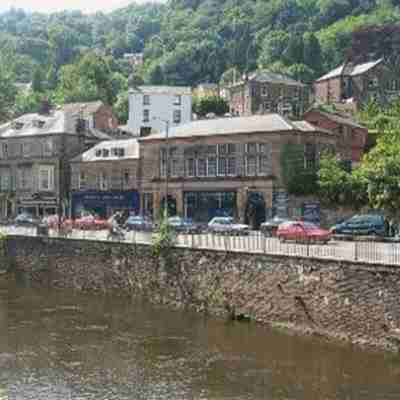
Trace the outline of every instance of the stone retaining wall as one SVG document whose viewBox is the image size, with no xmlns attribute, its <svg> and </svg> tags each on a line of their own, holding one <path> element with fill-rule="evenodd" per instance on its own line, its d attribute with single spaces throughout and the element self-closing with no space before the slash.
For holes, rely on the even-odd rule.
<svg viewBox="0 0 400 400">
<path fill-rule="evenodd" d="M 33 285 L 84 290 L 113 291 L 122 294 L 145 296 L 149 301 L 174 307 L 191 307 L 198 311 L 240 319 L 250 319 L 260 322 L 289 328 L 296 331 L 349 341 L 361 345 L 397 350 L 400 322 L 400 268 L 308 259 L 187 249 L 172 249 L 167 260 L 153 256 L 151 246 L 46 238 L 9 237 L 7 247 L 15 271 L 27 273 Z"/>
</svg>

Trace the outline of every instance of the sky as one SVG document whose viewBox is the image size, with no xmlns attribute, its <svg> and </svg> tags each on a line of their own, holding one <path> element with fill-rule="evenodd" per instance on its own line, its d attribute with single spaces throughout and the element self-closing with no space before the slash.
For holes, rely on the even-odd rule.
<svg viewBox="0 0 400 400">
<path fill-rule="evenodd" d="M 150 2 L 156 2 L 161 0 L 0 0 L 0 12 L 5 11 L 12 7 L 16 8 L 20 8 L 31 11 L 44 12 L 51 12 L 65 10 L 65 9 L 72 10 L 81 10 L 84 12 L 90 12 L 101 11 L 106 12 L 123 7 L 133 2 L 139 3 Z"/>
</svg>

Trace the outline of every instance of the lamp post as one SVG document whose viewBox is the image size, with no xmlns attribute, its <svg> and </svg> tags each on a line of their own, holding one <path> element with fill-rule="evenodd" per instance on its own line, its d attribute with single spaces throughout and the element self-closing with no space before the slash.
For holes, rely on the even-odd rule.
<svg viewBox="0 0 400 400">
<path fill-rule="evenodd" d="M 169 186 L 169 128 L 170 122 L 167 120 L 162 119 L 155 117 L 152 119 L 157 120 L 158 120 L 164 123 L 165 124 L 166 132 L 166 158 L 165 160 L 166 164 L 165 185 L 165 210 L 164 210 L 166 218 L 168 218 L 168 208 L 169 204 L 168 200 Z"/>
</svg>

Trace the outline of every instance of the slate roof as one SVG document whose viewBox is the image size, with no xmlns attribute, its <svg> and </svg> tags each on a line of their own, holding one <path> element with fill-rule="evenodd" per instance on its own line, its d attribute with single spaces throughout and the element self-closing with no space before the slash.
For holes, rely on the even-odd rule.
<svg viewBox="0 0 400 400">
<path fill-rule="evenodd" d="M 131 139 L 111 140 L 104 141 L 99 143 L 85 152 L 71 160 L 73 162 L 89 162 L 102 161 L 104 162 L 120 160 L 139 159 L 139 144 L 136 138 Z M 110 154 L 112 148 L 123 148 L 125 152 L 124 156 L 118 156 Z M 96 150 L 109 149 L 110 153 L 108 157 L 100 157 L 96 156 Z"/>
<path fill-rule="evenodd" d="M 66 134 L 77 135 L 76 124 L 79 114 L 59 109 L 61 110 L 53 110 L 48 114 L 41 114 L 35 113 L 25 114 L 9 122 L 0 125 L 0 138 L 12 138 Z M 91 138 L 103 140 L 109 140 L 110 136 L 96 129 L 91 128 L 85 131 L 85 136 L 90 139 Z"/>
<path fill-rule="evenodd" d="M 139 86 L 130 89 L 131 94 L 132 93 L 139 93 L 152 95 L 157 94 L 180 95 L 191 95 L 191 87 L 181 86 L 153 86 L 145 85 L 143 86 Z"/>
<path fill-rule="evenodd" d="M 184 138 L 223 135 L 248 134 L 261 132 L 262 133 L 288 132 L 292 131 L 313 132 L 322 132 L 333 135 L 333 133 L 329 131 L 317 128 L 305 121 L 301 121 L 293 122 L 286 119 L 282 115 L 270 113 L 272 114 L 250 116 L 248 117 L 237 117 L 202 120 L 194 121 L 171 128 L 169 132 L 169 138 Z M 139 141 L 158 140 L 167 138 L 165 132 L 150 135 L 139 139 Z"/>
<path fill-rule="evenodd" d="M 367 129 L 366 127 L 359 124 L 355 121 L 353 119 L 349 118 L 336 114 L 323 111 L 313 108 L 306 112 L 306 114 L 309 112 L 314 112 L 318 113 L 326 118 L 338 123 L 338 124 L 347 125 L 356 128 L 363 129 Z"/>
<path fill-rule="evenodd" d="M 308 86 L 299 81 L 297 81 L 285 75 L 273 72 L 266 70 L 258 70 L 253 72 L 248 75 L 248 81 L 251 81 L 263 83 L 271 83 L 282 84 L 292 86 L 304 87 Z M 242 81 L 237 82 L 229 87 L 234 87 L 240 85 L 244 83 L 244 80 L 240 80 Z"/>
<path fill-rule="evenodd" d="M 381 57 L 381 59 L 374 61 L 358 64 L 351 66 L 344 64 L 332 70 L 315 81 L 318 82 L 338 77 L 342 75 L 349 76 L 355 76 L 360 75 L 375 67 L 377 65 L 381 63 L 383 60 Z"/>
</svg>

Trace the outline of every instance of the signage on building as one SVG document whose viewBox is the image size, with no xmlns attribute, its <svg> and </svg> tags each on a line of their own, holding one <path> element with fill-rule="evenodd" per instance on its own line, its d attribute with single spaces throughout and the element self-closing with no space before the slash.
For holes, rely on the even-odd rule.
<svg viewBox="0 0 400 400">
<path fill-rule="evenodd" d="M 305 202 L 307 203 L 303 203 L 303 220 L 309 222 L 317 224 L 320 224 L 320 204 L 317 202 Z"/>
</svg>

